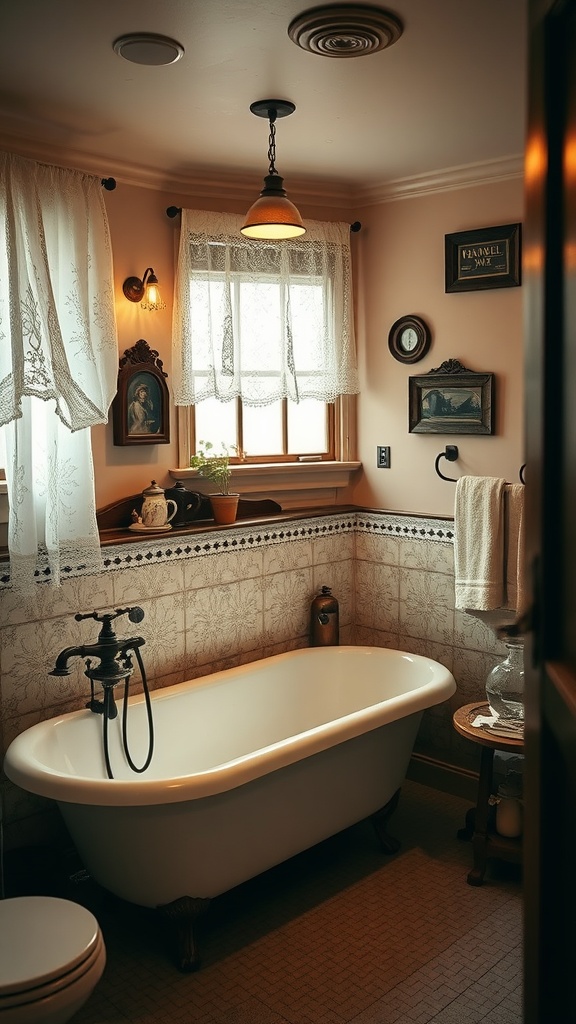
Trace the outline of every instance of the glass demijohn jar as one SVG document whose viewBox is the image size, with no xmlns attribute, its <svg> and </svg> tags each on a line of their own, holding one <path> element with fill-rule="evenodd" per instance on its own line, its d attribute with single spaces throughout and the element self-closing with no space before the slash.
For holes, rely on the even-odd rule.
<svg viewBox="0 0 576 1024">
<path fill-rule="evenodd" d="M 486 695 L 492 714 L 502 720 L 524 721 L 524 669 L 523 644 L 521 640 L 511 640 L 506 642 L 507 656 L 505 660 L 495 666 L 488 675 L 486 682 Z"/>
</svg>

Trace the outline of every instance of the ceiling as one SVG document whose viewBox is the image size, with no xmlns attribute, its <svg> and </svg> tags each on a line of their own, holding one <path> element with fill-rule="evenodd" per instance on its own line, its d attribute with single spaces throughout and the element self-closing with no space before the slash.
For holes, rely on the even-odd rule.
<svg viewBox="0 0 576 1024">
<path fill-rule="evenodd" d="M 3 5 L 0 44 L 0 146 L 99 174 L 169 183 L 210 176 L 255 178 L 258 189 L 267 170 L 268 123 L 250 113 L 250 102 L 271 98 L 292 100 L 296 113 L 277 122 L 276 165 L 292 198 L 299 187 L 347 191 L 357 197 L 392 182 L 480 164 L 489 173 L 521 164 L 525 130 L 526 0 L 401 0 L 372 4 L 394 13 L 403 23 L 403 35 L 390 47 L 362 56 L 339 59 L 304 51 L 287 36 L 292 18 L 314 6 L 302 0 L 53 0 L 17 0 Z M 171 66 L 149 67 L 128 62 L 113 51 L 114 39 L 129 32 L 157 32 L 180 41 L 186 53 Z"/>
</svg>

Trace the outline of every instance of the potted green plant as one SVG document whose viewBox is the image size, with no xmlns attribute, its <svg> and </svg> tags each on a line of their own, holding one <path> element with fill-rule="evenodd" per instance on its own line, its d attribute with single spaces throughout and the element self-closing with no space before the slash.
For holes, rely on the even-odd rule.
<svg viewBox="0 0 576 1024">
<path fill-rule="evenodd" d="M 223 443 L 217 448 L 210 441 L 198 441 L 196 454 L 190 458 L 190 467 L 196 469 L 200 476 L 214 483 L 219 490 L 208 495 L 211 503 L 215 521 L 220 524 L 225 524 L 235 522 L 239 498 L 239 493 L 230 493 L 229 489 L 231 476 L 230 458 L 234 454 L 240 454 L 237 447 L 233 445 L 228 446 Z"/>
</svg>

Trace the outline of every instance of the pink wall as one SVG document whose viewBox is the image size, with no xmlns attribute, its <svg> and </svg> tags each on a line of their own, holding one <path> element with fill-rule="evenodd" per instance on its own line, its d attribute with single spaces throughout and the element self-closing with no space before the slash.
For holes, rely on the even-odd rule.
<svg viewBox="0 0 576 1024">
<path fill-rule="evenodd" d="M 362 223 L 359 252 L 361 289 L 359 297 L 358 344 L 361 373 L 361 390 L 358 406 L 358 454 L 364 469 L 346 495 L 351 502 L 369 507 L 444 515 L 453 514 L 455 485 L 440 480 L 434 469 L 435 456 L 449 444 L 458 444 L 461 459 L 456 463 L 441 462 L 444 474 L 455 477 L 465 474 L 503 476 L 515 482 L 523 460 L 523 378 L 522 287 L 445 294 L 444 274 L 444 234 L 458 231 L 523 221 L 523 182 L 519 179 L 387 202 L 357 212 Z M 472 370 L 496 373 L 496 434 L 488 436 L 425 435 L 408 432 L 408 377 L 426 373 L 451 357 Z M 388 351 L 388 333 L 394 321 L 405 314 L 418 314 L 430 325 L 432 344 L 425 358 L 410 366 L 399 362 Z M 376 445 L 391 445 L 391 469 L 376 469 Z"/>
<path fill-rule="evenodd" d="M 353 247 L 357 262 L 358 349 L 362 387 L 358 402 L 358 456 L 364 465 L 352 487 L 339 493 L 339 500 L 377 508 L 447 515 L 453 512 L 454 485 L 440 481 L 434 470 L 434 459 L 447 443 L 457 443 L 462 456 L 457 464 L 443 463 L 448 476 L 464 473 L 500 475 L 514 481 L 523 460 L 523 392 L 522 287 L 447 295 L 444 291 L 444 234 L 452 231 L 523 221 L 523 188 L 521 179 L 377 204 L 350 211 L 300 206 L 304 214 L 319 219 L 362 220 L 362 232 L 354 236 Z M 114 256 L 119 354 L 143 337 L 159 354 L 171 383 L 171 310 L 175 253 L 180 219 L 169 220 L 164 211 L 171 205 L 213 209 L 224 204 L 120 183 L 114 192 L 106 193 Z M 496 375 L 496 435 L 487 437 L 418 435 L 408 433 L 408 376 L 426 372 L 452 356 L 475 371 L 493 371 Z M 172 484 L 169 469 L 177 467 L 176 424 L 172 408 L 171 444 L 141 447 L 114 447 L 111 424 L 93 429 L 97 508 L 141 490 L 154 478 L 164 487 Z M 424 317 L 432 331 L 432 346 L 424 359 L 410 367 L 396 361 L 388 351 L 388 333 L 393 321 L 410 312 Z M 128 275 L 140 276 L 150 264 L 155 269 L 168 307 L 161 313 L 149 313 L 124 298 L 121 285 Z M 379 471 L 375 464 L 377 443 L 391 445 L 391 469 Z M 247 204 L 230 202 L 225 207 L 242 213 Z"/>
</svg>

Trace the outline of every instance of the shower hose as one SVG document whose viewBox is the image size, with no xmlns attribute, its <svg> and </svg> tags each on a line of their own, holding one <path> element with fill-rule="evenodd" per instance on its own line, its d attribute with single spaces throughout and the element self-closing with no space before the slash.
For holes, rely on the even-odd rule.
<svg viewBox="0 0 576 1024">
<path fill-rule="evenodd" d="M 128 714 L 129 675 L 124 679 L 124 697 L 122 717 L 122 744 L 125 755 L 131 770 L 137 773 L 143 773 L 148 767 L 152 759 L 154 747 L 154 728 L 150 695 L 143 661 L 138 647 L 133 649 L 141 672 L 147 716 L 149 740 L 148 754 L 143 765 L 139 767 L 135 764 L 130 754 L 129 748 L 127 722 Z M 110 761 L 108 729 L 109 715 L 103 714 L 103 746 L 107 775 L 109 779 L 114 779 Z"/>
</svg>

